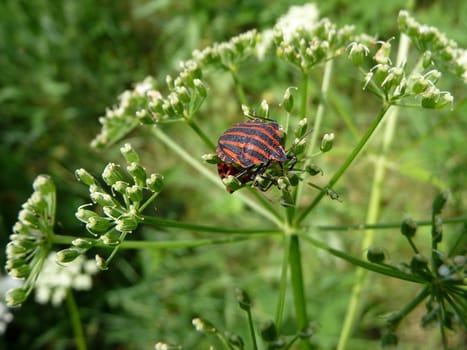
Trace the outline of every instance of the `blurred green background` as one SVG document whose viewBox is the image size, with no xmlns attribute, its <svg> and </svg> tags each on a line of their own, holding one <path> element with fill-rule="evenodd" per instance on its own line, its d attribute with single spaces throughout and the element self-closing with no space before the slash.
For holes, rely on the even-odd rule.
<svg viewBox="0 0 467 350">
<path fill-rule="evenodd" d="M 59 200 L 57 232 L 80 234 L 84 230 L 74 218 L 76 207 L 86 202 L 86 189 L 74 180 L 73 170 L 83 167 L 98 174 L 108 161 L 118 161 L 118 147 L 102 151 L 91 150 L 89 143 L 99 131 L 98 117 L 104 114 L 105 108 L 115 104 L 120 93 L 148 75 L 154 76 L 162 85 L 167 74 L 175 74 L 179 61 L 189 58 L 193 49 L 201 48 L 253 28 L 268 29 L 292 5 L 300 5 L 306 1 L 180 1 L 160 0 L 94 1 L 2 0 L 0 5 L 0 240 L 4 247 L 21 205 L 31 193 L 31 183 L 38 174 L 49 173 L 57 184 Z M 192 330 L 190 318 L 201 314 L 236 332 L 247 332 L 241 312 L 236 305 L 233 290 L 237 285 L 245 288 L 257 297 L 256 311 L 259 321 L 273 316 L 281 256 L 279 243 L 254 241 L 231 247 L 161 252 L 121 252 L 111 271 L 97 276 L 93 292 L 76 294 L 90 349 L 150 349 L 156 341 L 183 342 L 188 349 L 202 345 L 201 336 Z M 453 191 L 452 215 L 460 215 L 465 208 L 461 197 L 465 180 L 465 137 L 467 108 L 465 88 L 453 111 L 416 113 L 401 136 L 405 143 L 396 145 L 402 161 L 416 161 Z M 143 131 L 131 136 L 131 141 L 144 156 L 142 163 L 166 176 L 167 186 L 157 204 L 158 214 L 166 218 L 200 222 L 217 222 L 227 226 L 240 217 L 244 226 L 259 220 L 245 213 L 243 206 L 222 193 L 209 194 L 209 205 L 204 205 L 210 185 L 185 174 L 190 173 Z M 309 293 L 312 315 L 321 325 L 320 343 L 323 348 L 332 348 L 339 330 L 353 276 L 352 267 L 314 253 L 303 259 L 312 266 L 320 265 L 306 276 L 313 288 Z M 32 299 L 15 313 L 15 318 L 0 341 L 3 349 L 73 349 L 71 328 L 65 307 L 38 306 Z M 358 30 L 387 39 L 397 33 L 397 13 L 408 1 L 316 1 L 321 14 L 339 25 L 354 24 Z M 443 1 L 412 1 L 412 13 L 418 21 L 435 26 L 466 48 L 467 3 L 461 0 Z M 429 180 L 407 168 L 407 178 L 422 177 L 418 184 L 389 177 L 389 186 L 399 190 L 388 203 L 389 210 L 384 212 L 382 220 L 397 221 L 407 212 L 416 213 L 418 219 L 429 218 L 429 202 L 436 191 Z M 349 206 L 324 205 L 320 212 L 324 223 L 359 223 L 363 221 L 368 194 L 368 182 L 361 179 L 371 168 L 368 162 L 350 175 L 343 194 Z M 372 348 L 372 340 L 380 335 L 380 324 L 374 323 L 380 314 L 402 303 L 385 296 L 386 283 L 397 290 L 398 284 L 375 277 L 382 285 L 374 284 L 356 334 L 355 349 Z M 205 128 L 211 131 L 213 142 L 221 130 L 239 118 L 239 109 L 229 77 L 221 76 L 216 85 L 216 94 L 200 117 Z M 357 105 L 363 117 L 371 117 L 373 111 L 364 109 L 365 94 L 351 94 L 360 87 L 355 70 L 346 78 L 340 73 L 336 79 L 345 89 L 335 96 L 327 130 L 341 133 L 340 138 L 353 140 L 338 118 L 339 113 L 351 113 Z M 291 83 L 285 67 L 275 75 L 270 73 L 275 66 L 264 64 L 264 74 L 248 84 L 250 101 L 260 102 L 269 93 L 277 97 Z M 426 333 L 405 334 L 409 344 L 426 344 Z M 169 239 L 171 234 L 147 230 L 139 234 L 147 239 Z M 188 143 L 190 134 L 174 126 L 169 132 Z M 446 84 L 454 95 L 464 87 L 452 79 Z M 359 246 L 337 235 L 329 236 L 342 246 Z M 319 89 L 318 75 L 310 91 Z M 209 151 L 200 146 L 199 155 Z M 330 158 L 328 170 L 335 169 Z"/>
</svg>

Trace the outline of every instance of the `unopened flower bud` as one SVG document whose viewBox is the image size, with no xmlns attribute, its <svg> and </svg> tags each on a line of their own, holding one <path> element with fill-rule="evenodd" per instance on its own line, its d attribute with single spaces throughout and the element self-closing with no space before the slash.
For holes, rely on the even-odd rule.
<svg viewBox="0 0 467 350">
<path fill-rule="evenodd" d="M 106 245 L 110 246 L 114 246 L 120 244 L 120 232 L 119 232 L 115 230 L 111 230 L 105 234 L 101 236 L 100 235 L 100 240 Z"/>
<path fill-rule="evenodd" d="M 436 108 L 437 105 L 440 98 L 441 93 L 437 87 L 431 86 L 422 94 L 422 99 L 421 103 L 422 107 L 427 108 Z"/>
<path fill-rule="evenodd" d="M 116 224 L 115 228 L 120 232 L 130 232 L 134 231 L 137 227 L 139 222 L 138 219 L 134 216 L 124 216 L 117 220 L 116 219 Z"/>
<path fill-rule="evenodd" d="M 73 246 L 83 251 L 87 250 L 94 246 L 94 241 L 88 239 L 78 238 L 74 240 L 73 239 L 72 244 Z"/>
<path fill-rule="evenodd" d="M 397 335 L 393 332 L 391 331 L 387 331 L 382 337 L 381 341 L 383 347 L 390 346 L 396 346 L 398 343 L 398 339 Z"/>
<path fill-rule="evenodd" d="M 94 185 L 96 182 L 94 177 L 88 172 L 84 169 L 82 168 L 75 170 L 75 175 L 79 181 L 81 181 L 85 184 L 89 186 Z"/>
<path fill-rule="evenodd" d="M 175 87 L 175 92 L 179 98 L 181 102 L 185 104 L 190 102 L 191 98 L 189 94 L 188 90 L 185 86 Z"/>
<path fill-rule="evenodd" d="M 384 262 L 385 258 L 385 252 L 383 248 L 377 247 L 369 247 L 367 251 L 367 258 L 370 262 L 377 263 L 377 264 L 380 263 Z"/>
<path fill-rule="evenodd" d="M 260 330 L 261 337 L 264 341 L 269 342 L 276 340 L 278 336 L 277 329 L 274 322 L 272 321 L 267 321 L 267 322 L 263 324 Z"/>
<path fill-rule="evenodd" d="M 290 87 L 288 88 L 287 88 L 284 94 L 282 104 L 285 110 L 289 113 L 292 111 L 294 103 L 294 99 L 292 94 L 291 91 L 293 89 L 297 90 L 297 88 L 295 87 Z"/>
<path fill-rule="evenodd" d="M 402 222 L 401 227 L 401 233 L 408 238 L 414 237 L 417 229 L 417 223 L 411 218 L 407 218 Z"/>
<path fill-rule="evenodd" d="M 32 227 L 37 228 L 41 225 L 41 216 L 28 208 L 24 208 L 19 212 L 18 217 L 19 221 L 24 224 Z"/>
<path fill-rule="evenodd" d="M 86 227 L 89 232 L 94 233 L 102 233 L 107 231 L 112 225 L 112 221 L 111 221 L 107 218 L 102 217 L 98 216 L 93 216 L 88 219 L 88 220 L 86 224 Z"/>
<path fill-rule="evenodd" d="M 26 290 L 23 288 L 15 288 L 7 291 L 5 295 L 6 302 L 8 306 L 12 307 L 15 306 L 20 306 L 26 299 L 28 294 Z"/>
<path fill-rule="evenodd" d="M 199 79 L 194 79 L 193 82 L 196 89 L 199 95 L 204 98 L 207 96 L 207 91 L 206 87 L 203 82 Z"/>
<path fill-rule="evenodd" d="M 368 47 L 361 43 L 360 43 L 355 42 L 350 45 L 349 55 L 348 56 L 352 63 L 357 67 L 361 66 L 363 62 L 365 57 L 368 55 L 369 51 Z"/>
<path fill-rule="evenodd" d="M 90 217 L 100 216 L 97 213 L 91 210 L 84 209 L 84 206 L 82 206 L 78 208 L 75 214 L 75 217 L 80 221 L 84 223 L 87 223 Z"/>
<path fill-rule="evenodd" d="M 94 190 L 90 192 L 90 197 L 93 202 L 98 204 L 102 206 L 113 206 L 114 202 L 112 196 L 107 193 L 99 191 L 100 190 Z"/>
<path fill-rule="evenodd" d="M 417 74 L 411 77 L 412 87 L 412 91 L 416 94 L 420 94 L 424 92 L 428 89 L 429 86 L 431 86 L 430 81 L 428 80 L 424 77 L 419 74 Z"/>
<path fill-rule="evenodd" d="M 247 106 L 242 104 L 242 106 L 241 106 L 243 114 L 248 117 L 253 116 L 254 114 L 251 109 Z"/>
<path fill-rule="evenodd" d="M 438 274 L 443 277 L 446 277 L 449 276 L 451 273 L 450 267 L 445 264 L 443 264 L 439 266 L 438 270 Z"/>
<path fill-rule="evenodd" d="M 433 55 L 431 51 L 428 50 L 423 53 L 423 58 L 422 65 L 425 69 L 432 65 L 433 61 L 432 57 Z"/>
<path fill-rule="evenodd" d="M 236 294 L 237 300 L 241 309 L 245 311 L 249 311 L 251 307 L 251 300 L 248 294 L 244 290 L 240 288 L 236 288 L 235 292 Z"/>
<path fill-rule="evenodd" d="M 135 182 L 136 185 L 143 187 L 145 186 L 147 174 L 146 175 L 146 170 L 139 163 L 133 162 L 127 166 L 127 170 L 133 178 Z"/>
<path fill-rule="evenodd" d="M 214 153 L 209 153 L 211 154 L 205 154 L 201 156 L 202 160 L 207 163 L 212 164 L 219 164 L 221 161 L 219 157 Z"/>
<path fill-rule="evenodd" d="M 23 265 L 21 263 L 24 259 L 20 259 L 18 263 L 15 265 L 18 265 L 14 267 L 9 270 L 9 275 L 14 278 L 19 279 L 25 279 L 30 275 L 31 271 L 31 269 L 29 265 L 24 261 Z"/>
<path fill-rule="evenodd" d="M 266 100 L 263 99 L 260 105 L 259 114 L 260 116 L 267 117 L 269 116 L 269 106 Z"/>
<path fill-rule="evenodd" d="M 222 179 L 223 182 L 229 192 L 231 193 L 237 190 L 242 187 L 242 183 L 234 176 L 230 175 Z"/>
<path fill-rule="evenodd" d="M 43 195 L 48 195 L 52 193 L 55 193 L 55 186 L 53 182 L 49 176 L 45 175 L 38 175 L 34 181 L 33 186 L 34 190 L 39 192 Z"/>
<path fill-rule="evenodd" d="M 305 135 L 308 125 L 308 119 L 306 118 L 304 118 L 299 121 L 296 129 L 295 130 L 295 135 L 297 138 L 301 138 Z"/>
<path fill-rule="evenodd" d="M 119 181 L 123 180 L 123 175 L 120 169 L 120 166 L 114 163 L 109 163 L 104 169 L 102 173 L 102 177 L 105 183 L 110 186 L 114 185 L 117 181 Z"/>
<path fill-rule="evenodd" d="M 390 63 L 390 58 L 389 58 L 391 50 L 391 46 L 390 42 L 382 42 L 380 47 L 373 58 L 377 63 L 385 65 L 389 63 Z"/>
<path fill-rule="evenodd" d="M 326 133 L 323 137 L 321 142 L 320 149 L 323 153 L 327 152 L 331 150 L 333 146 L 333 142 L 335 137 L 334 133 Z"/>
<path fill-rule="evenodd" d="M 132 202 L 139 202 L 143 200 L 143 192 L 142 188 L 136 185 L 132 186 L 131 186 L 126 189 L 126 196 L 128 196 Z"/>
<path fill-rule="evenodd" d="M 158 193 L 162 190 L 164 183 L 164 178 L 162 175 L 153 173 L 149 177 L 146 181 L 146 184 L 148 188 L 152 191 L 156 193 Z"/>
<path fill-rule="evenodd" d="M 428 266 L 428 259 L 426 256 L 419 254 L 415 254 L 412 259 L 410 263 L 410 268 L 413 273 L 417 273 L 426 270 Z"/>
<path fill-rule="evenodd" d="M 112 185 L 112 189 L 117 192 L 121 194 L 125 194 L 126 192 L 126 190 L 129 185 L 127 182 L 123 181 L 117 181 Z"/>
<path fill-rule="evenodd" d="M 442 214 L 441 213 L 450 196 L 449 191 L 445 190 L 447 191 L 440 192 L 435 198 L 432 204 L 432 211 L 434 215 L 438 214 Z"/>
<path fill-rule="evenodd" d="M 95 257 L 96 264 L 99 269 L 102 270 L 106 270 L 108 269 L 107 265 L 105 261 L 101 256 L 96 254 Z"/>
<path fill-rule="evenodd" d="M 143 109 L 136 111 L 136 116 L 142 124 L 148 125 L 155 124 L 155 120 L 152 116 L 148 111 L 147 109 Z"/>
<path fill-rule="evenodd" d="M 454 99 L 454 97 L 448 92 L 442 92 L 438 101 L 434 107 L 438 109 L 443 108 L 448 105 L 450 105 L 452 106 Z"/>
<path fill-rule="evenodd" d="M 114 219 L 115 219 L 121 216 L 122 214 L 122 210 L 116 207 L 112 206 L 104 206 L 103 209 L 104 214 L 109 218 Z"/>
<path fill-rule="evenodd" d="M 119 149 L 122 155 L 125 159 L 127 163 L 138 163 L 139 161 L 139 157 L 135 150 L 133 148 L 130 143 L 127 143 Z"/>
<path fill-rule="evenodd" d="M 282 176 L 277 179 L 277 185 L 278 189 L 282 191 L 287 189 L 290 185 L 290 182 L 288 178 L 283 176 Z"/>
<path fill-rule="evenodd" d="M 245 348 L 243 339 L 239 336 L 236 334 L 228 334 L 228 340 L 229 344 L 233 345 L 235 349 L 243 349 Z"/>
<path fill-rule="evenodd" d="M 57 252 L 56 256 L 57 262 L 62 263 L 68 263 L 73 261 L 81 254 L 79 250 L 74 248 L 67 248 Z"/>
<path fill-rule="evenodd" d="M 312 165 L 308 165 L 305 169 L 306 172 L 312 176 L 315 176 L 319 174 L 323 175 L 324 172 L 323 171 L 321 168 L 314 164 L 310 164 Z"/>
<path fill-rule="evenodd" d="M 443 228 L 441 216 L 437 215 L 435 215 L 434 220 L 432 227 L 432 241 L 436 243 L 438 243 L 442 241 Z"/>
<path fill-rule="evenodd" d="M 381 64 L 377 65 L 375 70 L 373 74 L 374 74 L 374 78 L 375 80 L 378 84 L 382 84 L 385 80 L 387 77 L 389 73 L 390 66 L 386 64 Z"/>
<path fill-rule="evenodd" d="M 172 92 L 172 93 L 169 94 L 168 99 L 171 106 L 176 113 L 178 115 L 179 115 L 183 114 L 184 106 L 182 102 L 177 94 Z"/>
<path fill-rule="evenodd" d="M 467 257 L 462 255 L 456 255 L 453 259 L 453 260 L 456 265 L 463 266 L 467 263 Z"/>
<path fill-rule="evenodd" d="M 207 333 L 213 333 L 217 332 L 216 328 L 209 322 L 200 318 L 194 318 L 192 321 L 192 323 L 195 328 L 198 332 Z"/>
</svg>

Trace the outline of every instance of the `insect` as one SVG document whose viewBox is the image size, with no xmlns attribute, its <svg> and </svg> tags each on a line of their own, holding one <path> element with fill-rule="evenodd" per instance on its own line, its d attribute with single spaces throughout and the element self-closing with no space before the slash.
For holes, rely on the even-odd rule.
<svg viewBox="0 0 467 350">
<path fill-rule="evenodd" d="M 257 119 L 240 123 L 225 131 L 219 138 L 216 153 L 222 162 L 218 164 L 218 170 L 219 176 L 223 179 L 230 175 L 234 176 L 242 185 L 252 181 L 256 181 L 257 175 L 268 181 L 264 184 L 255 183 L 254 185 L 263 191 L 266 191 L 273 184 L 277 183 L 273 177 L 265 177 L 264 174 L 270 167 L 274 163 L 280 164 L 282 170 L 282 164 L 290 160 L 294 160 L 288 169 L 292 169 L 296 162 L 295 156 L 288 155 L 283 146 L 283 136 L 279 128 L 278 123 L 265 118 L 268 122 Z M 227 189 L 231 193 L 235 190 Z"/>
<path fill-rule="evenodd" d="M 253 120 L 240 123 L 225 131 L 219 138 L 216 152 L 218 157 L 225 163 L 234 163 L 245 169 L 260 164 L 273 160 L 279 162 L 284 162 L 288 159 L 282 144 L 282 135 L 279 129 L 279 125 L 275 122 L 266 123 L 259 120 Z"/>
</svg>

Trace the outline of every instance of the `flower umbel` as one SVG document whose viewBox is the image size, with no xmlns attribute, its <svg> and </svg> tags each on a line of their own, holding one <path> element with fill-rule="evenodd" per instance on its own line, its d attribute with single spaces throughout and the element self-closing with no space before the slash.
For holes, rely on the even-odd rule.
<svg viewBox="0 0 467 350">
<path fill-rule="evenodd" d="M 7 259 L 5 267 L 8 273 L 11 277 L 24 280 L 23 286 L 9 290 L 6 297 L 8 306 L 18 306 L 25 300 L 32 290 L 36 279 L 41 269 L 43 263 L 51 247 L 54 235 L 53 229 L 55 219 L 56 199 L 55 186 L 51 179 L 45 175 L 39 175 L 35 180 L 33 184 L 34 191 L 30 198 L 24 203 L 18 216 L 18 220 L 13 227 L 13 234 L 10 235 L 10 240 L 6 249 Z"/>
<path fill-rule="evenodd" d="M 130 144 L 125 144 L 120 150 L 127 163 L 126 168 L 110 162 L 102 171 L 102 179 L 108 187 L 101 186 L 96 178 L 83 169 L 77 169 L 76 174 L 78 179 L 89 186 L 89 195 L 92 202 L 79 207 L 75 215 L 84 225 L 93 238 L 83 238 L 75 239 L 72 243 L 72 247 L 61 250 L 57 255 L 57 259 L 63 263 L 72 261 L 96 245 L 104 245 L 112 248 L 113 252 L 107 260 L 96 255 L 97 264 L 100 268 L 106 269 L 110 260 L 128 233 L 134 231 L 143 219 L 141 213 L 159 194 L 163 186 L 163 176 L 155 173 L 148 175 L 145 168 L 140 164 L 138 155 Z M 92 209 L 94 205 L 102 206 L 102 210 Z"/>
</svg>

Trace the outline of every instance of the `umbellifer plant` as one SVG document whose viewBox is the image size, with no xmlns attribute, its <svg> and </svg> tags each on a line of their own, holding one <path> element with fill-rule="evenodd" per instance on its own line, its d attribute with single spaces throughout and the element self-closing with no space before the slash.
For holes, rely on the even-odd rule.
<svg viewBox="0 0 467 350">
<path fill-rule="evenodd" d="M 302 245 L 310 245 L 354 265 L 357 269 L 339 339 L 334 342 L 338 349 L 345 349 L 356 325 L 368 271 L 399 282 L 419 285 L 419 292 L 413 299 L 402 302 L 402 309 L 386 314 L 386 331 L 381 337 L 382 345 L 395 345 L 399 340 L 397 332 L 405 317 L 423 302 L 426 308 L 421 320 L 423 325 L 438 325 L 441 346 L 446 349 L 450 346 L 448 332 L 465 330 L 467 322 L 465 271 L 466 261 L 465 230 L 444 245 L 446 224 L 466 222 L 465 217 L 443 218 L 441 214 L 449 199 L 449 191 L 440 191 L 433 201 L 430 219 L 417 221 L 407 217 L 397 224 L 380 222 L 384 182 L 391 163 L 390 150 L 396 140 L 400 120 L 417 109 L 438 110 L 454 108 L 454 96 L 441 88 L 443 74 L 452 74 L 467 81 L 467 52 L 435 28 L 420 24 L 404 10 L 398 14 L 400 37 L 384 40 L 356 32 L 352 26 L 338 27 L 326 18 L 320 19 L 306 6 L 301 9 L 304 20 L 291 22 L 284 16 L 269 32 L 252 30 L 193 53 L 192 57 L 181 64 L 181 69 L 175 77 L 165 77 L 166 87 L 158 88 L 158 78 L 149 77 L 121 95 L 117 106 L 108 110 L 101 120 L 102 130 L 92 143 L 93 148 L 107 148 L 123 140 L 138 127 L 149 129 L 155 141 L 165 146 L 171 157 L 177 157 L 198 172 L 198 182 L 210 182 L 226 196 L 234 196 L 247 207 L 251 215 L 262 217 L 263 227 L 229 227 L 169 220 L 154 214 L 154 206 L 164 189 L 164 175 L 148 171 L 134 146 L 127 142 L 120 148 L 124 164 L 108 163 L 99 178 L 84 169 L 75 170 L 77 179 L 89 188 L 89 201 L 76 209 L 76 218 L 83 223 L 83 234 L 64 236 L 55 233 L 55 213 L 58 203 L 53 179 L 46 175 L 39 175 L 33 185 L 34 192 L 21 211 L 7 247 L 6 269 L 11 276 L 24 280 L 23 286 L 8 291 L 7 300 L 10 306 L 20 306 L 34 290 L 46 257 L 60 246 L 55 259 L 65 265 L 98 248 L 100 253 L 94 256 L 100 270 L 111 270 L 113 258 L 123 249 L 175 249 L 219 245 L 280 236 L 282 243 L 282 263 L 279 269 L 276 304 L 268 319 L 257 327 L 252 299 L 261 298 L 254 291 L 236 290 L 240 309 L 246 312 L 249 332 L 223 331 L 224 326 L 211 324 L 202 314 L 192 320 L 197 331 L 214 336 L 212 342 L 226 349 L 312 349 L 315 335 L 320 333 L 319 316 L 313 313 L 314 320 L 310 319 L 309 300 L 310 290 L 306 288 L 304 277 L 308 272 L 301 253 Z M 335 150 L 334 145 L 339 139 L 339 130 L 323 132 L 330 99 L 340 87 L 332 81 L 336 65 L 349 60 L 355 71 L 341 71 L 339 75 L 360 76 L 359 87 L 380 105 L 368 125 L 359 125 L 363 131 L 355 131 L 357 140 L 351 149 L 341 150 L 345 155 L 328 175 L 320 165 Z M 357 225 L 321 225 L 317 210 L 325 201 L 340 208 L 352 205 L 336 186 L 376 136 L 381 139 L 379 149 L 373 156 L 374 170 L 361 181 L 370 183 L 369 198 L 365 222 Z M 232 77 L 240 112 L 238 122 L 249 127 L 248 118 L 258 121 L 255 131 L 244 130 L 238 135 L 231 132 L 229 154 L 220 151 L 217 142 L 224 130 L 208 134 L 200 120 L 205 102 L 216 98 L 215 76 L 226 73 Z M 270 60 L 290 71 L 290 82 L 282 87 L 283 97 L 278 103 L 249 99 L 240 72 L 256 60 L 260 63 Z M 365 256 L 354 256 L 317 237 L 318 232 L 365 231 L 360 247 Z M 393 232 L 399 231 L 407 239 L 413 254 L 395 264 L 396 254 L 374 245 L 375 234 L 389 229 Z M 132 240 L 132 232 L 145 225 L 195 233 L 189 240 Z M 186 144 L 168 132 L 164 126 L 177 123 L 192 130 L 198 144 L 208 150 L 205 154 L 194 153 Z M 77 348 L 84 349 L 86 345 L 79 317 L 73 317 Z M 309 82 L 323 72 L 318 96 L 311 96 Z M 431 226 L 431 238 L 415 236 L 420 226 Z M 154 341 L 156 349 L 177 349 L 183 346 Z M 290 290 L 293 301 L 293 316 L 287 316 L 287 294 Z M 429 249 L 424 250 L 417 247 L 417 240 L 430 240 Z M 71 297 L 68 304 L 73 315 L 78 311 Z M 347 119 L 348 128 L 355 130 L 357 125 Z M 311 97 L 318 99 L 312 112 Z M 398 43 L 397 56 L 393 51 L 394 43 Z M 293 317 L 294 326 L 284 325 Z M 281 156 L 270 156 L 277 149 Z"/>
</svg>

